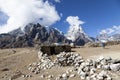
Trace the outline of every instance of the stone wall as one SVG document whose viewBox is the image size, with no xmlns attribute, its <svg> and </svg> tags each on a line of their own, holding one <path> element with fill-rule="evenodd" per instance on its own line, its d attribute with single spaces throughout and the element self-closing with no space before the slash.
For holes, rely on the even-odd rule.
<svg viewBox="0 0 120 80">
<path fill-rule="evenodd" d="M 59 54 L 59 53 L 64 51 L 65 52 L 70 52 L 71 50 L 71 46 L 67 45 L 56 45 L 58 46 L 54 45 L 50 45 L 52 46 L 41 46 L 40 51 L 41 51 L 45 54 L 46 53 L 49 55 L 55 54 Z"/>
</svg>

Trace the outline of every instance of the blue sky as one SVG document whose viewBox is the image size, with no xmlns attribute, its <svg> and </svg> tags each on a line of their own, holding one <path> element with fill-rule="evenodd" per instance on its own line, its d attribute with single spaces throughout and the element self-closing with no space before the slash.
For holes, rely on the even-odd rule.
<svg viewBox="0 0 120 80">
<path fill-rule="evenodd" d="M 0 11 L 0 25 L 5 24 L 6 24 L 6 22 L 8 18 L 4 13 Z"/>
<path fill-rule="evenodd" d="M 85 22 L 86 23 L 82 25 L 83 28 L 87 34 L 94 37 L 98 35 L 101 30 L 108 28 L 110 28 L 115 25 L 117 26 L 120 25 L 120 0 L 61 0 L 61 3 L 58 3 L 55 5 L 58 12 L 63 14 L 63 15 L 60 21 L 53 26 L 55 26 L 59 29 L 65 33 L 66 33 L 67 29 L 68 31 L 68 26 L 69 26 L 67 22 L 65 22 L 65 19 L 69 16 L 78 16 L 80 19 L 81 20 Z"/>
<path fill-rule="evenodd" d="M 67 32 L 69 28 L 69 24 L 66 22 L 66 18 L 69 16 L 78 16 L 80 20 L 84 21 L 85 23 L 82 25 L 81 25 L 85 31 L 89 36 L 96 37 L 99 33 L 102 30 L 106 30 L 108 28 L 112 28 L 114 26 L 119 26 L 120 29 L 120 1 L 120 0 L 60 0 L 60 3 L 57 3 L 53 0 L 47 0 L 53 3 L 56 8 L 56 9 L 60 15 L 61 13 L 62 15 L 62 16 L 60 20 L 61 21 L 59 21 L 53 25 L 52 26 L 57 28 L 64 32 L 65 33 Z M 8 17 L 4 17 L 6 16 L 4 14 L 0 12 L 0 25 L 6 23 Z M 26 2 L 28 1 L 30 0 L 26 0 Z"/>
</svg>

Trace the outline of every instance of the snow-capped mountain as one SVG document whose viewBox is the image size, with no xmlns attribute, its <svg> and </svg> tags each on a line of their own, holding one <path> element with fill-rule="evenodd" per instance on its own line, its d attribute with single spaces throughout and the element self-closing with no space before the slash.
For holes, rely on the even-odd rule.
<svg viewBox="0 0 120 80">
<path fill-rule="evenodd" d="M 101 34 L 97 37 L 98 41 L 102 42 L 115 41 L 120 41 L 120 34 L 115 34 L 111 35 L 105 34 Z"/>
<path fill-rule="evenodd" d="M 49 45 L 47 44 L 58 43 L 66 43 L 70 40 L 66 39 L 66 38 L 63 33 L 56 29 L 52 27 L 46 27 L 39 24 L 40 23 L 36 24 L 31 23 L 27 25 L 26 25 L 24 29 L 22 31 L 20 28 L 12 31 L 7 34 L 0 34 L 0 48 L 6 48 L 15 47 L 19 47 L 34 46 L 36 44 L 45 44 Z"/>
<path fill-rule="evenodd" d="M 47 45 L 55 43 L 67 43 L 74 42 L 76 46 L 77 45 L 83 45 L 87 42 L 91 41 L 91 38 L 88 36 L 87 35 L 82 29 L 80 26 L 78 29 L 74 29 L 74 28 L 69 31 L 67 35 L 67 37 L 62 33 L 63 32 L 58 30 L 58 29 L 51 27 L 47 27 L 43 26 L 38 23 L 36 24 L 31 23 L 27 25 L 24 28 L 24 29 L 19 28 L 10 32 L 6 34 L 0 34 L 0 48 L 4 48 L 19 47 L 34 46 L 37 44 L 42 44 L 40 45 L 44 44 Z"/>
<path fill-rule="evenodd" d="M 84 33 L 81 27 L 78 27 L 74 26 L 72 27 L 71 27 L 66 35 L 67 38 L 73 41 L 74 41 L 78 38 L 81 33 Z"/>
<path fill-rule="evenodd" d="M 97 40 L 101 42 L 107 42 L 109 40 L 109 36 L 105 33 L 103 34 L 101 34 L 97 36 Z"/>
<path fill-rule="evenodd" d="M 81 26 L 77 25 L 73 25 L 75 26 L 71 26 L 70 29 L 69 29 L 67 34 L 66 35 L 67 39 L 72 40 L 72 42 L 73 42 L 77 45 L 83 45 L 88 42 L 91 41 L 93 41 L 84 31 Z"/>
<path fill-rule="evenodd" d="M 111 36 L 114 40 L 119 40 L 120 42 L 120 34 L 115 34 Z"/>
</svg>

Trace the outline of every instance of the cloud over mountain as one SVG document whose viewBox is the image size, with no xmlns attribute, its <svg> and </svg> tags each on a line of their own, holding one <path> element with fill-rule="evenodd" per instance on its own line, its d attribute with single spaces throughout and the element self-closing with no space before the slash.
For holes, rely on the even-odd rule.
<svg viewBox="0 0 120 80">
<path fill-rule="evenodd" d="M 70 24 L 69 29 L 66 36 L 67 36 L 67 38 L 73 41 L 77 38 L 79 37 L 79 33 L 84 33 L 84 31 L 82 29 L 81 25 L 85 23 L 84 22 L 80 20 L 78 16 L 68 16 L 66 20 L 69 24 L 69 26 Z"/>
<path fill-rule="evenodd" d="M 80 27 L 78 26 L 85 23 L 84 22 L 78 19 L 80 18 L 77 16 L 68 16 L 66 20 L 70 25 L 71 27 L 76 25 L 76 27 Z"/>
<path fill-rule="evenodd" d="M 56 10 L 55 6 L 51 4 L 47 1 L 39 0 L 0 0 L 0 11 L 4 13 L 9 17 L 6 24 L 5 24 L 1 26 L 0 27 L 0 33 L 6 33 L 12 30 L 16 29 L 20 27 L 22 27 L 29 23 L 36 22 L 38 22 L 43 25 L 48 26 L 49 26 L 55 23 L 60 20 L 60 17 L 57 11 Z"/>
</svg>

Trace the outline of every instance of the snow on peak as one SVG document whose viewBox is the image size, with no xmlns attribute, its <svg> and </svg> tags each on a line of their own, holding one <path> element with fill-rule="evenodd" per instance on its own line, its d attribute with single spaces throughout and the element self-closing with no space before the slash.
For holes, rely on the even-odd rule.
<svg viewBox="0 0 120 80">
<path fill-rule="evenodd" d="M 50 27 L 49 26 L 45 26 L 46 29 L 49 34 L 50 31 Z"/>
<path fill-rule="evenodd" d="M 56 31 L 55 30 L 61 34 L 62 36 L 63 34 L 63 32 L 56 28 L 55 27 L 45 26 L 46 29 L 49 34 L 51 30 L 52 31 Z"/>
<path fill-rule="evenodd" d="M 85 38 L 88 38 L 89 40 L 89 36 L 87 36 L 87 35 L 84 31 L 81 26 L 84 22 L 78 19 L 80 18 L 77 16 L 70 16 L 68 17 L 67 17 L 66 21 L 68 22 L 70 26 L 68 32 L 67 31 L 66 37 L 70 40 L 75 41 L 79 36 L 80 38 L 80 34 L 83 34 Z"/>
<path fill-rule="evenodd" d="M 82 32 L 84 35 L 84 32 L 81 26 L 79 26 L 73 25 L 75 26 L 70 26 L 70 27 L 66 36 L 67 38 L 73 41 L 75 41 L 80 35 Z"/>
</svg>

